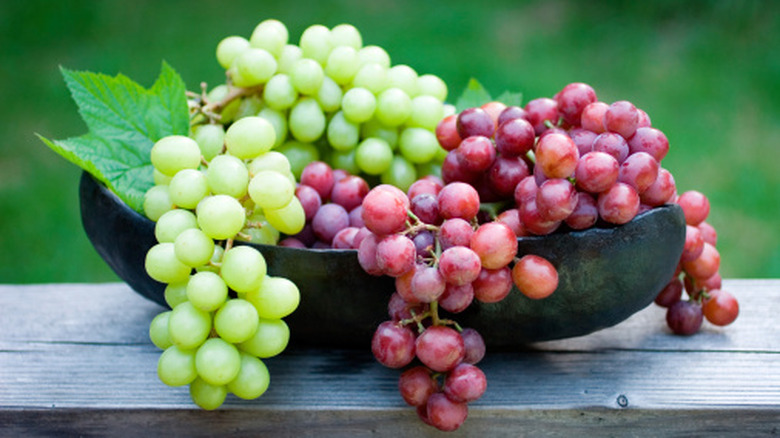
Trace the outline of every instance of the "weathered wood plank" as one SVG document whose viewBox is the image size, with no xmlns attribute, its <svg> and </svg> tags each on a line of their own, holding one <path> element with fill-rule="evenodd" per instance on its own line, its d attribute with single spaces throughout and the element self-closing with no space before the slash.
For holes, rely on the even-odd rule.
<svg viewBox="0 0 780 438">
<path fill-rule="evenodd" d="M 231 396 L 218 412 L 203 412 L 192 406 L 186 388 L 167 388 L 155 377 L 158 352 L 145 335 L 150 320 L 162 308 L 135 295 L 124 284 L 0 286 L 0 435 L 50 436 L 64 434 L 96 435 L 161 434 L 207 436 L 230 431 L 243 435 L 342 436 L 346 434 L 404 436 L 437 433 L 420 425 L 413 411 L 402 403 L 396 388 L 398 372 L 377 365 L 367 350 L 328 350 L 298 347 L 267 361 L 273 378 L 270 390 L 258 400 L 244 401 Z M 777 434 L 780 427 L 780 335 L 773 316 L 780 310 L 780 280 L 730 280 L 725 286 L 739 297 L 743 314 L 730 328 L 708 328 L 692 338 L 672 337 L 664 327 L 663 311 L 652 306 L 619 325 L 585 337 L 537 344 L 524 351 L 489 353 L 482 365 L 490 383 L 486 396 L 471 405 L 469 421 L 452 437 L 479 434 L 522 436 L 557 435 L 640 436 L 704 434 L 754 436 Z"/>
</svg>

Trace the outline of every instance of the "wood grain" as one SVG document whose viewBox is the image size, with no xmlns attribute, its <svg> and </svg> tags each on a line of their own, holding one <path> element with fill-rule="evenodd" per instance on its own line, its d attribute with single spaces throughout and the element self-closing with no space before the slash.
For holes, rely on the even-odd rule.
<svg viewBox="0 0 780 438">
<path fill-rule="evenodd" d="M 397 394 L 397 372 L 376 364 L 368 349 L 342 350 L 295 348 L 267 361 L 273 384 L 262 398 L 247 402 L 231 396 L 217 412 L 205 412 L 193 407 L 186 388 L 168 388 L 155 377 L 158 352 L 147 338 L 148 323 L 162 308 L 136 295 L 125 284 L 0 285 L 0 436 L 125 436 L 129 435 L 210 436 L 226 434 L 241 436 L 426 436 L 440 433 L 421 424 Z M 449 436 L 572 436 L 694 436 L 698 435 L 769 436 L 780 433 L 780 330 L 774 320 L 780 308 L 780 280 L 727 280 L 723 285 L 740 299 L 741 315 L 733 325 L 723 328 L 706 327 L 694 337 L 676 337 L 667 332 L 662 309 L 651 306 L 618 325 L 584 337 L 535 344 L 522 351 L 490 351 L 482 364 L 490 385 L 484 397 L 470 406 L 469 418 L 462 428 Z"/>
</svg>

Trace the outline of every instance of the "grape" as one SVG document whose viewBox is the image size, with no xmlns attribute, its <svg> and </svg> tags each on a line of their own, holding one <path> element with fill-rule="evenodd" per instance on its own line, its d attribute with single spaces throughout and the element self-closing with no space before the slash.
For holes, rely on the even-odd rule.
<svg viewBox="0 0 780 438">
<path fill-rule="evenodd" d="M 571 214 L 565 219 L 565 223 L 571 228 L 575 230 L 581 230 L 589 228 L 596 224 L 599 216 L 597 202 L 593 196 L 584 192 L 577 192 L 577 203 Z"/>
<path fill-rule="evenodd" d="M 445 219 L 460 218 L 468 221 L 475 217 L 479 209 L 480 201 L 477 191 L 471 186 L 465 183 L 459 182 L 455 182 L 445 185 L 438 195 L 439 207 L 440 215 Z"/>
<path fill-rule="evenodd" d="M 682 263 L 683 268 L 685 272 L 697 279 L 703 280 L 711 277 L 717 273 L 720 265 L 720 255 L 717 249 L 712 245 L 705 242 L 701 253 L 698 258 L 691 261 L 687 261 Z"/>
<path fill-rule="evenodd" d="M 380 185 L 369 191 L 363 200 L 362 217 L 368 229 L 379 235 L 384 235 L 393 233 L 402 230 L 407 220 L 407 211 L 409 207 L 409 201 L 405 194 L 394 187 L 386 185 Z"/>
<path fill-rule="evenodd" d="M 346 209 L 339 204 L 331 203 L 322 206 L 317 212 L 312 220 L 312 224 L 315 235 L 323 242 L 330 244 L 337 233 L 345 228 L 349 227 L 349 215 Z"/>
<path fill-rule="evenodd" d="M 475 364 L 479 363 L 485 355 L 486 347 L 483 338 L 475 329 L 469 328 L 464 328 L 461 333 L 465 348 L 465 355 L 463 359 L 463 363 Z"/>
<path fill-rule="evenodd" d="M 388 82 L 390 87 L 395 87 L 401 89 L 410 97 L 415 97 L 418 93 L 417 83 L 418 79 L 418 75 L 414 69 L 407 65 L 398 65 L 391 67 L 388 71 Z"/>
<path fill-rule="evenodd" d="M 269 223 L 276 229 L 283 233 L 290 235 L 294 235 L 300 232 L 303 228 L 305 224 L 305 213 L 299 200 L 294 195 L 288 204 L 278 209 L 265 209 L 264 213 Z"/>
<path fill-rule="evenodd" d="M 203 409 L 208 410 L 213 410 L 222 405 L 227 395 L 227 388 L 223 385 L 213 385 L 200 378 L 196 378 L 190 385 L 190 395 L 193 402 Z"/>
<path fill-rule="evenodd" d="M 257 357 L 262 358 L 267 358 L 275 356 L 281 353 L 286 347 L 289 341 L 290 333 L 289 328 L 283 320 L 279 319 L 264 319 L 260 318 L 257 329 L 254 335 L 249 339 L 237 345 L 240 350 Z"/>
<path fill-rule="evenodd" d="M 155 237 L 159 243 L 174 242 L 176 237 L 184 230 L 197 227 L 197 220 L 194 214 L 188 210 L 180 209 L 174 209 L 163 214 L 156 222 L 154 231 Z"/>
<path fill-rule="evenodd" d="M 606 191 L 599 194 L 597 201 L 598 205 L 599 215 L 606 221 L 615 224 L 623 224 L 628 222 L 635 217 L 639 210 L 640 198 L 633 187 L 624 183 L 618 182 L 611 187 Z"/>
<path fill-rule="evenodd" d="M 207 383 L 217 386 L 221 385 L 225 385 L 234 379 L 239 374 L 241 361 L 238 349 L 233 345 L 219 338 L 210 338 L 203 343 L 197 350 L 195 357 L 195 366 L 199 376 Z"/>
<path fill-rule="evenodd" d="M 578 199 L 577 192 L 573 184 L 566 179 L 555 178 L 544 181 L 539 187 L 536 194 L 536 204 L 542 216 L 552 221 L 561 221 L 566 219 L 573 212 L 577 205 Z"/>
<path fill-rule="evenodd" d="M 559 92 L 556 97 L 558 111 L 565 122 L 571 125 L 579 125 L 581 122 L 581 116 L 585 107 L 597 100 L 595 91 L 589 85 L 582 83 L 570 83 Z"/>
<path fill-rule="evenodd" d="M 289 115 L 289 128 L 290 132 L 298 141 L 305 142 L 312 142 L 320 138 L 325 131 L 326 123 L 326 119 L 322 110 L 317 101 L 313 98 L 308 97 L 299 99 L 297 103 L 292 108 Z"/>
<path fill-rule="evenodd" d="M 276 136 L 273 126 L 266 119 L 259 117 L 245 117 L 231 124 L 225 134 L 225 143 L 227 151 L 232 155 L 238 158 L 243 159 L 253 158 L 271 149 L 276 141 Z"/>
<path fill-rule="evenodd" d="M 225 195 L 214 195 L 205 198 L 199 203 L 196 209 L 196 213 L 198 224 L 205 234 L 216 240 L 228 239 L 234 236 L 244 227 L 245 219 L 245 212 L 239 201 L 232 197 Z"/>
<path fill-rule="evenodd" d="M 587 153 L 592 151 L 593 142 L 598 135 L 598 134 L 592 131 L 582 128 L 574 128 L 569 130 L 568 134 L 572 139 L 579 151 L 581 157 Z"/>
<path fill-rule="evenodd" d="M 617 182 L 619 177 L 620 166 L 617 159 L 608 153 L 597 151 L 593 151 L 587 153 L 580 158 L 575 171 L 576 184 L 580 188 L 588 192 L 596 194 L 606 190 Z"/>
<path fill-rule="evenodd" d="M 220 274 L 230 288 L 238 292 L 245 293 L 257 289 L 263 280 L 267 269 L 265 261 L 261 253 L 252 247 L 246 246 L 237 246 L 225 251 L 223 256 Z"/>
<path fill-rule="evenodd" d="M 485 136 L 474 136 L 466 137 L 455 150 L 459 165 L 468 172 L 484 172 L 492 165 L 496 157 L 496 151 L 491 140 Z"/>
<path fill-rule="evenodd" d="M 410 185 L 417 179 L 417 172 L 413 164 L 401 156 L 396 155 L 393 159 L 389 169 L 382 174 L 380 179 L 382 183 L 397 187 L 402 190 L 407 190 Z"/>
<path fill-rule="evenodd" d="M 171 202 L 177 207 L 189 209 L 195 208 L 199 201 L 209 193 L 209 189 L 206 177 L 202 172 L 194 169 L 183 169 L 175 174 L 170 181 L 168 191 Z"/>
<path fill-rule="evenodd" d="M 499 302 L 508 296 L 511 291 L 513 282 L 511 270 L 507 266 L 496 269 L 482 269 L 477 277 L 472 284 L 474 292 L 474 297 L 479 301 L 485 303 L 494 303 Z"/>
<path fill-rule="evenodd" d="M 278 111 L 282 111 L 292 107 L 295 103 L 298 97 L 298 93 L 288 74 L 275 74 L 267 83 L 263 88 L 263 101 L 271 108 Z M 320 94 L 327 84 L 325 78 L 320 89 Z"/>
<path fill-rule="evenodd" d="M 371 91 L 364 88 L 357 87 L 350 89 L 344 93 L 341 103 L 342 110 L 346 118 L 354 123 L 364 123 L 372 118 L 378 105 L 377 100 Z"/>
<path fill-rule="evenodd" d="M 382 270 L 384 274 L 393 277 L 397 277 L 407 272 L 413 268 L 416 256 L 416 249 L 413 242 L 405 236 L 396 234 L 383 237 L 377 244 L 376 253 L 377 266 Z"/>
<path fill-rule="evenodd" d="M 183 263 L 176 257 L 175 252 L 174 243 L 167 242 L 165 243 L 157 243 L 147 252 L 145 260 L 145 270 L 152 279 L 164 283 L 174 283 L 181 282 L 187 279 L 192 269 Z"/>
<path fill-rule="evenodd" d="M 231 299 L 224 304 L 214 315 L 214 329 L 219 336 L 226 341 L 232 343 L 239 343 L 247 340 L 253 336 L 257 329 L 258 325 L 258 315 L 254 305 L 243 299 Z"/>
<path fill-rule="evenodd" d="M 159 314 L 153 318 L 152 322 L 150 323 L 149 334 L 150 339 L 157 348 L 164 350 L 173 345 L 168 332 L 168 323 L 171 311 L 167 311 Z"/>
<path fill-rule="evenodd" d="M 448 151 L 453 150 L 458 147 L 462 139 L 458 133 L 457 128 L 457 115 L 450 115 L 443 118 L 438 124 L 435 131 L 436 136 L 439 143 L 442 148 Z"/>
<path fill-rule="evenodd" d="M 266 276 L 259 287 L 247 293 L 245 299 L 254 305 L 260 318 L 272 320 L 284 318 L 292 313 L 298 306 L 300 302 L 300 292 L 297 286 L 291 281 L 282 277 L 278 277 Z"/>
<path fill-rule="evenodd" d="M 410 207 L 413 214 L 424 223 L 431 224 L 440 224 L 442 220 L 439 214 L 437 197 L 434 194 L 424 193 L 413 197 Z"/>
<path fill-rule="evenodd" d="M 447 283 L 455 285 L 464 285 L 472 282 L 477 279 L 482 268 L 481 261 L 479 255 L 470 248 L 463 246 L 454 246 L 443 251 L 439 259 L 439 271 Z"/>
<path fill-rule="evenodd" d="M 213 194 L 224 194 L 239 199 L 246 195 L 249 181 L 249 172 L 247 167 L 241 159 L 231 155 L 218 155 L 211 160 L 208 167 L 207 176 L 208 186 Z"/>
<path fill-rule="evenodd" d="M 273 147 L 279 147 L 286 141 L 288 132 L 288 126 L 285 114 L 269 107 L 264 107 L 257 114 L 257 116 L 267 120 L 273 127 L 276 134 L 276 138 Z M 262 155 L 267 155 L 271 152 L 267 152 Z"/>
<path fill-rule="evenodd" d="M 186 265 L 192 267 L 196 267 L 207 264 L 210 260 L 214 251 L 214 241 L 199 229 L 195 228 L 191 228 L 184 231 L 177 236 L 174 242 L 174 252 L 177 259 Z"/>
<path fill-rule="evenodd" d="M 473 283 L 468 283 L 461 285 L 455 285 L 448 282 L 444 291 L 438 301 L 440 307 L 452 313 L 459 313 L 465 310 L 473 301 L 475 294 Z"/>
<path fill-rule="evenodd" d="M 409 127 L 402 131 L 398 141 L 400 151 L 403 157 L 412 163 L 421 164 L 431 161 L 434 157 L 439 147 L 434 133 L 426 129 L 417 127 Z"/>
<path fill-rule="evenodd" d="M 378 46 L 372 45 L 367 46 L 363 47 L 359 50 L 358 54 L 360 58 L 363 65 L 370 63 L 376 63 L 386 68 L 390 68 L 390 58 L 386 51 L 382 48 Z"/>
<path fill-rule="evenodd" d="M 666 156 L 669 148 L 669 143 L 667 138 L 664 133 L 657 129 L 649 127 L 639 127 L 633 136 L 628 140 L 629 150 L 631 154 L 635 154 L 639 152 L 645 152 L 649 154 L 659 162 Z"/>
<path fill-rule="evenodd" d="M 453 431 L 459 428 L 467 418 L 468 412 L 467 404 L 452 401 L 442 393 L 435 393 L 430 396 L 426 405 L 426 417 L 429 423 L 438 429 L 444 431 Z"/>
<path fill-rule="evenodd" d="M 388 88 L 376 97 L 376 118 L 382 123 L 387 126 L 394 127 L 398 126 L 405 122 L 411 114 L 412 109 L 410 96 L 399 88 Z"/>
<path fill-rule="evenodd" d="M 663 168 L 659 168 L 657 178 L 645 191 L 640 194 L 640 199 L 641 203 L 651 206 L 659 206 L 671 201 L 673 196 L 676 194 L 676 186 L 674 178 L 670 172 Z"/>
<path fill-rule="evenodd" d="M 265 50 L 260 48 L 248 48 L 238 54 L 235 58 L 229 70 L 234 85 L 241 87 L 251 87 L 260 85 L 267 82 L 276 72 L 278 67 L 276 60 L 272 54 Z"/>
<path fill-rule="evenodd" d="M 438 101 L 444 102 L 447 97 L 448 91 L 446 83 L 440 77 L 430 74 L 423 74 L 418 77 L 417 82 L 417 87 L 419 95 L 426 95 L 435 97 Z"/>
<path fill-rule="evenodd" d="M 339 85 L 345 85 L 351 82 L 361 65 L 357 51 L 354 47 L 344 45 L 336 47 L 329 53 L 325 66 L 325 73 Z"/>
<path fill-rule="evenodd" d="M 577 147 L 571 139 L 571 138 L 563 134 L 555 133 L 544 136 L 540 139 L 537 145 L 536 154 L 536 164 L 545 175 L 550 178 L 567 178 L 573 174 L 577 166 L 579 158 L 579 152 Z"/>
<path fill-rule="evenodd" d="M 383 271 L 378 264 L 376 254 L 376 250 L 379 239 L 375 234 L 371 233 L 364 238 L 360 243 L 358 247 L 358 261 L 362 269 L 368 274 L 376 276 L 382 275 Z"/>
<path fill-rule="evenodd" d="M 680 260 L 682 262 L 690 262 L 698 258 L 701 254 L 704 248 L 704 244 L 705 242 L 699 229 L 694 226 L 686 225 L 686 236 L 683 251 Z"/>
<path fill-rule="evenodd" d="M 708 292 L 710 297 L 703 305 L 702 310 L 705 318 L 713 324 L 720 326 L 725 326 L 730 324 L 737 318 L 739 311 L 739 306 L 737 300 L 729 293 L 723 290 L 715 289 Z"/>
<path fill-rule="evenodd" d="M 389 169 L 392 164 L 393 158 L 393 152 L 388 143 L 384 140 L 377 138 L 367 138 L 358 145 L 355 155 L 355 163 L 360 170 L 370 175 L 380 175 Z"/>
<path fill-rule="evenodd" d="M 654 301 L 659 306 L 667 308 L 678 302 L 682 298 L 683 283 L 679 278 L 675 277 L 659 292 Z"/>
<path fill-rule="evenodd" d="M 703 316 L 701 305 L 688 301 L 678 301 L 667 309 L 666 318 L 667 324 L 674 333 L 680 335 L 691 335 L 697 332 L 702 324 Z"/>
<path fill-rule="evenodd" d="M 266 365 L 259 359 L 248 354 L 241 353 L 241 357 L 240 370 L 236 378 L 227 384 L 227 389 L 238 397 L 247 400 L 255 399 L 265 393 L 270 383 L 270 376 Z"/>
<path fill-rule="evenodd" d="M 186 294 L 187 298 L 192 305 L 200 310 L 208 312 L 216 310 L 224 304 L 227 298 L 228 294 L 227 286 L 224 280 L 218 274 L 207 271 L 195 273 L 186 285 Z"/>
<path fill-rule="evenodd" d="M 293 182 L 286 176 L 278 172 L 271 170 L 263 170 L 254 175 L 248 185 L 248 191 L 250 198 L 254 201 L 256 205 L 264 209 L 279 209 L 290 203 L 295 193 L 295 187 Z"/>
<path fill-rule="evenodd" d="M 535 141 L 535 133 L 532 125 L 526 120 L 522 118 L 514 118 L 499 124 L 495 134 L 495 143 L 497 151 L 502 155 L 507 157 L 520 156 L 525 154 L 532 149 Z"/>
<path fill-rule="evenodd" d="M 456 122 L 457 132 L 461 139 L 465 139 L 472 136 L 481 136 L 489 138 L 493 137 L 495 130 L 495 124 L 490 115 L 481 108 L 470 108 L 462 111 L 457 117 Z"/>
<path fill-rule="evenodd" d="M 197 169 L 200 163 L 201 157 L 200 149 L 197 143 L 192 139 L 188 137 L 179 135 L 171 135 L 158 140 L 153 146 L 151 150 L 151 162 L 155 169 L 168 176 L 173 176 L 182 169 Z"/>
<path fill-rule="evenodd" d="M 169 317 L 168 329 L 170 338 L 174 345 L 184 350 L 190 350 L 196 348 L 202 344 L 208 337 L 212 327 L 210 314 L 208 312 L 198 309 L 191 302 L 185 302 L 175 307 Z"/>
<path fill-rule="evenodd" d="M 173 309 L 178 305 L 182 303 L 187 301 L 186 289 L 189 281 L 189 279 L 183 282 L 177 283 L 169 284 L 165 287 L 164 294 L 164 298 L 166 303 L 169 307 Z"/>
<path fill-rule="evenodd" d="M 547 260 L 539 256 L 529 254 L 524 256 L 516 263 L 512 269 L 512 278 L 514 283 L 523 294 L 532 299 L 541 299 L 550 295 L 557 289 L 558 283 L 558 274 L 556 268 Z"/>
<path fill-rule="evenodd" d="M 507 226 L 498 222 L 491 222 L 482 225 L 475 231 L 470 240 L 470 248 L 479 256 L 483 268 L 488 269 L 498 269 L 508 265 L 513 260 L 517 253 L 517 241 L 515 233 Z"/>
<path fill-rule="evenodd" d="M 710 206 L 708 198 L 700 192 L 693 190 L 682 193 L 678 198 L 677 203 L 682 207 L 686 222 L 689 225 L 697 226 L 707 218 L 710 210 Z"/>
<path fill-rule="evenodd" d="M 304 58 L 297 61 L 294 65 L 289 75 L 291 84 L 303 95 L 315 95 L 322 85 L 325 74 L 321 65 L 312 59 Z"/>
<path fill-rule="evenodd" d="M 715 246 L 717 243 L 717 233 L 715 229 L 708 223 L 706 221 L 699 223 L 697 227 L 701 230 L 703 240 L 711 245 Z"/>
<path fill-rule="evenodd" d="M 441 247 L 445 250 L 451 247 L 458 246 L 468 247 L 472 235 L 474 231 L 470 224 L 466 220 L 459 218 L 452 218 L 443 222 L 439 231 L 439 236 Z"/>
<path fill-rule="evenodd" d="M 343 229 L 336 233 L 331 243 L 331 247 L 337 249 L 354 249 L 354 240 L 359 230 L 358 228 L 350 226 Z"/>
<path fill-rule="evenodd" d="M 437 267 L 426 267 L 415 270 L 411 283 L 411 292 L 419 302 L 428 303 L 435 301 L 444 293 L 446 285 L 445 281 Z"/>
<path fill-rule="evenodd" d="M 541 235 L 549 234 L 555 231 L 560 225 L 562 221 L 557 221 L 551 220 L 543 216 L 537 206 L 535 197 L 526 199 L 520 206 L 518 210 L 518 214 L 521 222 L 523 223 L 527 230 L 534 234 Z"/>
<path fill-rule="evenodd" d="M 242 52 L 250 46 L 250 42 L 246 39 L 240 36 L 229 36 L 220 41 L 216 49 L 216 55 L 218 62 L 224 69 L 228 69 L 232 64 L 237 55 Z"/>
<path fill-rule="evenodd" d="M 468 363 L 461 363 L 448 373 L 444 383 L 444 394 L 451 400 L 457 402 L 470 402 L 475 401 L 483 395 L 487 387 L 487 380 L 485 374 L 477 367 Z"/>
<path fill-rule="evenodd" d="M 174 345 L 167 348 L 161 355 L 158 360 L 157 371 L 158 376 L 163 383 L 169 386 L 182 386 L 190 383 L 198 377 L 195 365 L 195 351 L 180 348 Z"/>
<path fill-rule="evenodd" d="M 333 116 L 328 124 L 327 131 L 327 139 L 333 149 L 340 151 L 348 151 L 355 148 L 359 141 L 360 131 L 359 125 L 347 119 L 343 111 L 339 111 Z"/>
<path fill-rule="evenodd" d="M 304 58 L 310 58 L 324 65 L 332 48 L 331 38 L 329 29 L 322 25 L 317 24 L 310 26 L 304 30 L 300 38 L 299 45 L 303 52 Z"/>
<path fill-rule="evenodd" d="M 433 132 L 436 128 L 439 122 L 443 117 L 443 107 L 442 100 L 430 95 L 418 95 L 411 100 L 411 111 L 409 119 L 407 121 L 407 126 L 424 128 L 429 132 Z"/>
<path fill-rule="evenodd" d="M 280 57 L 287 42 L 289 37 L 288 31 L 285 25 L 280 21 L 273 19 L 266 19 L 257 25 L 251 34 L 250 41 L 251 46 L 266 49 L 276 57 Z"/>
<path fill-rule="evenodd" d="M 426 367 L 420 366 L 416 366 L 403 372 L 399 379 L 399 390 L 404 401 L 411 406 L 424 406 L 430 396 L 436 392 L 437 388 L 436 381 L 432 378 L 431 373 Z"/>
<path fill-rule="evenodd" d="M 465 346 L 463 340 L 457 331 L 451 328 L 443 326 L 432 326 L 425 329 L 417 338 L 415 342 L 416 355 L 424 365 L 437 372 L 445 372 L 451 370 L 461 362 L 465 354 Z"/>
<path fill-rule="evenodd" d="M 641 194 L 651 186 L 658 176 L 659 164 L 652 156 L 645 152 L 638 152 L 630 155 L 627 158 L 620 166 L 618 181 L 626 183 L 635 188 L 637 192 Z"/>
<path fill-rule="evenodd" d="M 362 202 L 369 190 L 368 183 L 361 177 L 353 175 L 349 175 L 344 178 L 334 182 L 331 192 L 331 201 L 342 206 L 352 214 L 353 211 L 361 206 Z"/>
<path fill-rule="evenodd" d="M 371 346 L 374 357 L 383 365 L 390 368 L 400 368 L 406 366 L 414 359 L 415 351 L 415 340 L 414 333 L 406 327 L 400 326 L 391 321 L 385 321 L 379 325 L 373 336 Z"/>
<path fill-rule="evenodd" d="M 605 132 L 606 129 L 604 120 L 606 112 L 610 107 L 604 102 L 597 101 L 587 105 L 583 110 L 581 114 L 581 119 L 580 121 L 582 128 L 598 134 Z"/>
<path fill-rule="evenodd" d="M 604 127 L 609 131 L 618 133 L 625 139 L 632 137 L 638 128 L 639 114 L 635 106 L 627 101 L 617 101 L 610 105 L 604 115 Z"/>
<path fill-rule="evenodd" d="M 519 218 L 519 211 L 515 208 L 511 208 L 513 209 L 506 210 L 501 213 L 496 217 L 496 221 L 503 223 L 509 227 L 510 227 L 517 237 L 521 237 L 527 235 L 525 228 Z"/>
</svg>

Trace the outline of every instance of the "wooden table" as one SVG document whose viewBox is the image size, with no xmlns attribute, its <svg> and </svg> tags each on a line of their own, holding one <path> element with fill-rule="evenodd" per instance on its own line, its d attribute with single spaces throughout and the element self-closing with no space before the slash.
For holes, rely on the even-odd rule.
<svg viewBox="0 0 780 438">
<path fill-rule="evenodd" d="M 169 388 L 156 378 L 158 351 L 147 338 L 148 323 L 162 308 L 136 295 L 124 283 L 98 284 L 0 285 L 0 436 L 345 436 L 425 436 L 446 434 L 423 425 L 397 395 L 397 372 L 377 365 L 368 350 L 291 349 L 267 362 L 273 379 L 269 391 L 257 401 L 242 401 L 230 395 L 224 406 L 213 412 L 202 411 L 191 403 L 186 387 Z M 780 280 L 726 280 L 723 285 L 740 299 L 741 315 L 733 325 L 721 329 L 706 323 L 701 332 L 693 337 L 672 336 L 666 328 L 662 309 L 652 305 L 617 326 L 580 338 L 536 344 L 521 352 L 490 352 L 481 364 L 489 380 L 485 396 L 470 406 L 469 418 L 461 429 L 446 436 L 780 436 L 780 330 L 776 323 L 780 309 Z"/>
</svg>

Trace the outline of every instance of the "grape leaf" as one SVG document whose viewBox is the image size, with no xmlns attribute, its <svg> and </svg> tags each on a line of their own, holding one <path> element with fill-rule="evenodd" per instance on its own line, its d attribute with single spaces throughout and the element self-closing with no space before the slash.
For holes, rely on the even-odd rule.
<svg viewBox="0 0 780 438">
<path fill-rule="evenodd" d="M 157 140 L 168 135 L 187 135 L 189 130 L 189 119 L 184 82 L 171 66 L 163 62 L 160 74 L 151 88 L 146 89 L 122 74 L 113 77 L 89 72 L 79 72 L 61 68 L 62 74 L 89 132 L 83 135 L 63 140 L 50 140 L 40 135 L 37 136 L 54 151 L 91 174 L 115 193 L 129 206 L 139 212 L 143 212 L 143 198 L 145 191 L 154 184 L 150 155 L 151 148 Z"/>
<path fill-rule="evenodd" d="M 496 98 L 492 98 L 487 89 L 478 81 L 472 77 L 455 104 L 457 113 L 467 108 L 478 107 L 484 104 L 495 100 L 509 106 L 522 106 L 522 93 L 506 91 Z"/>
</svg>

